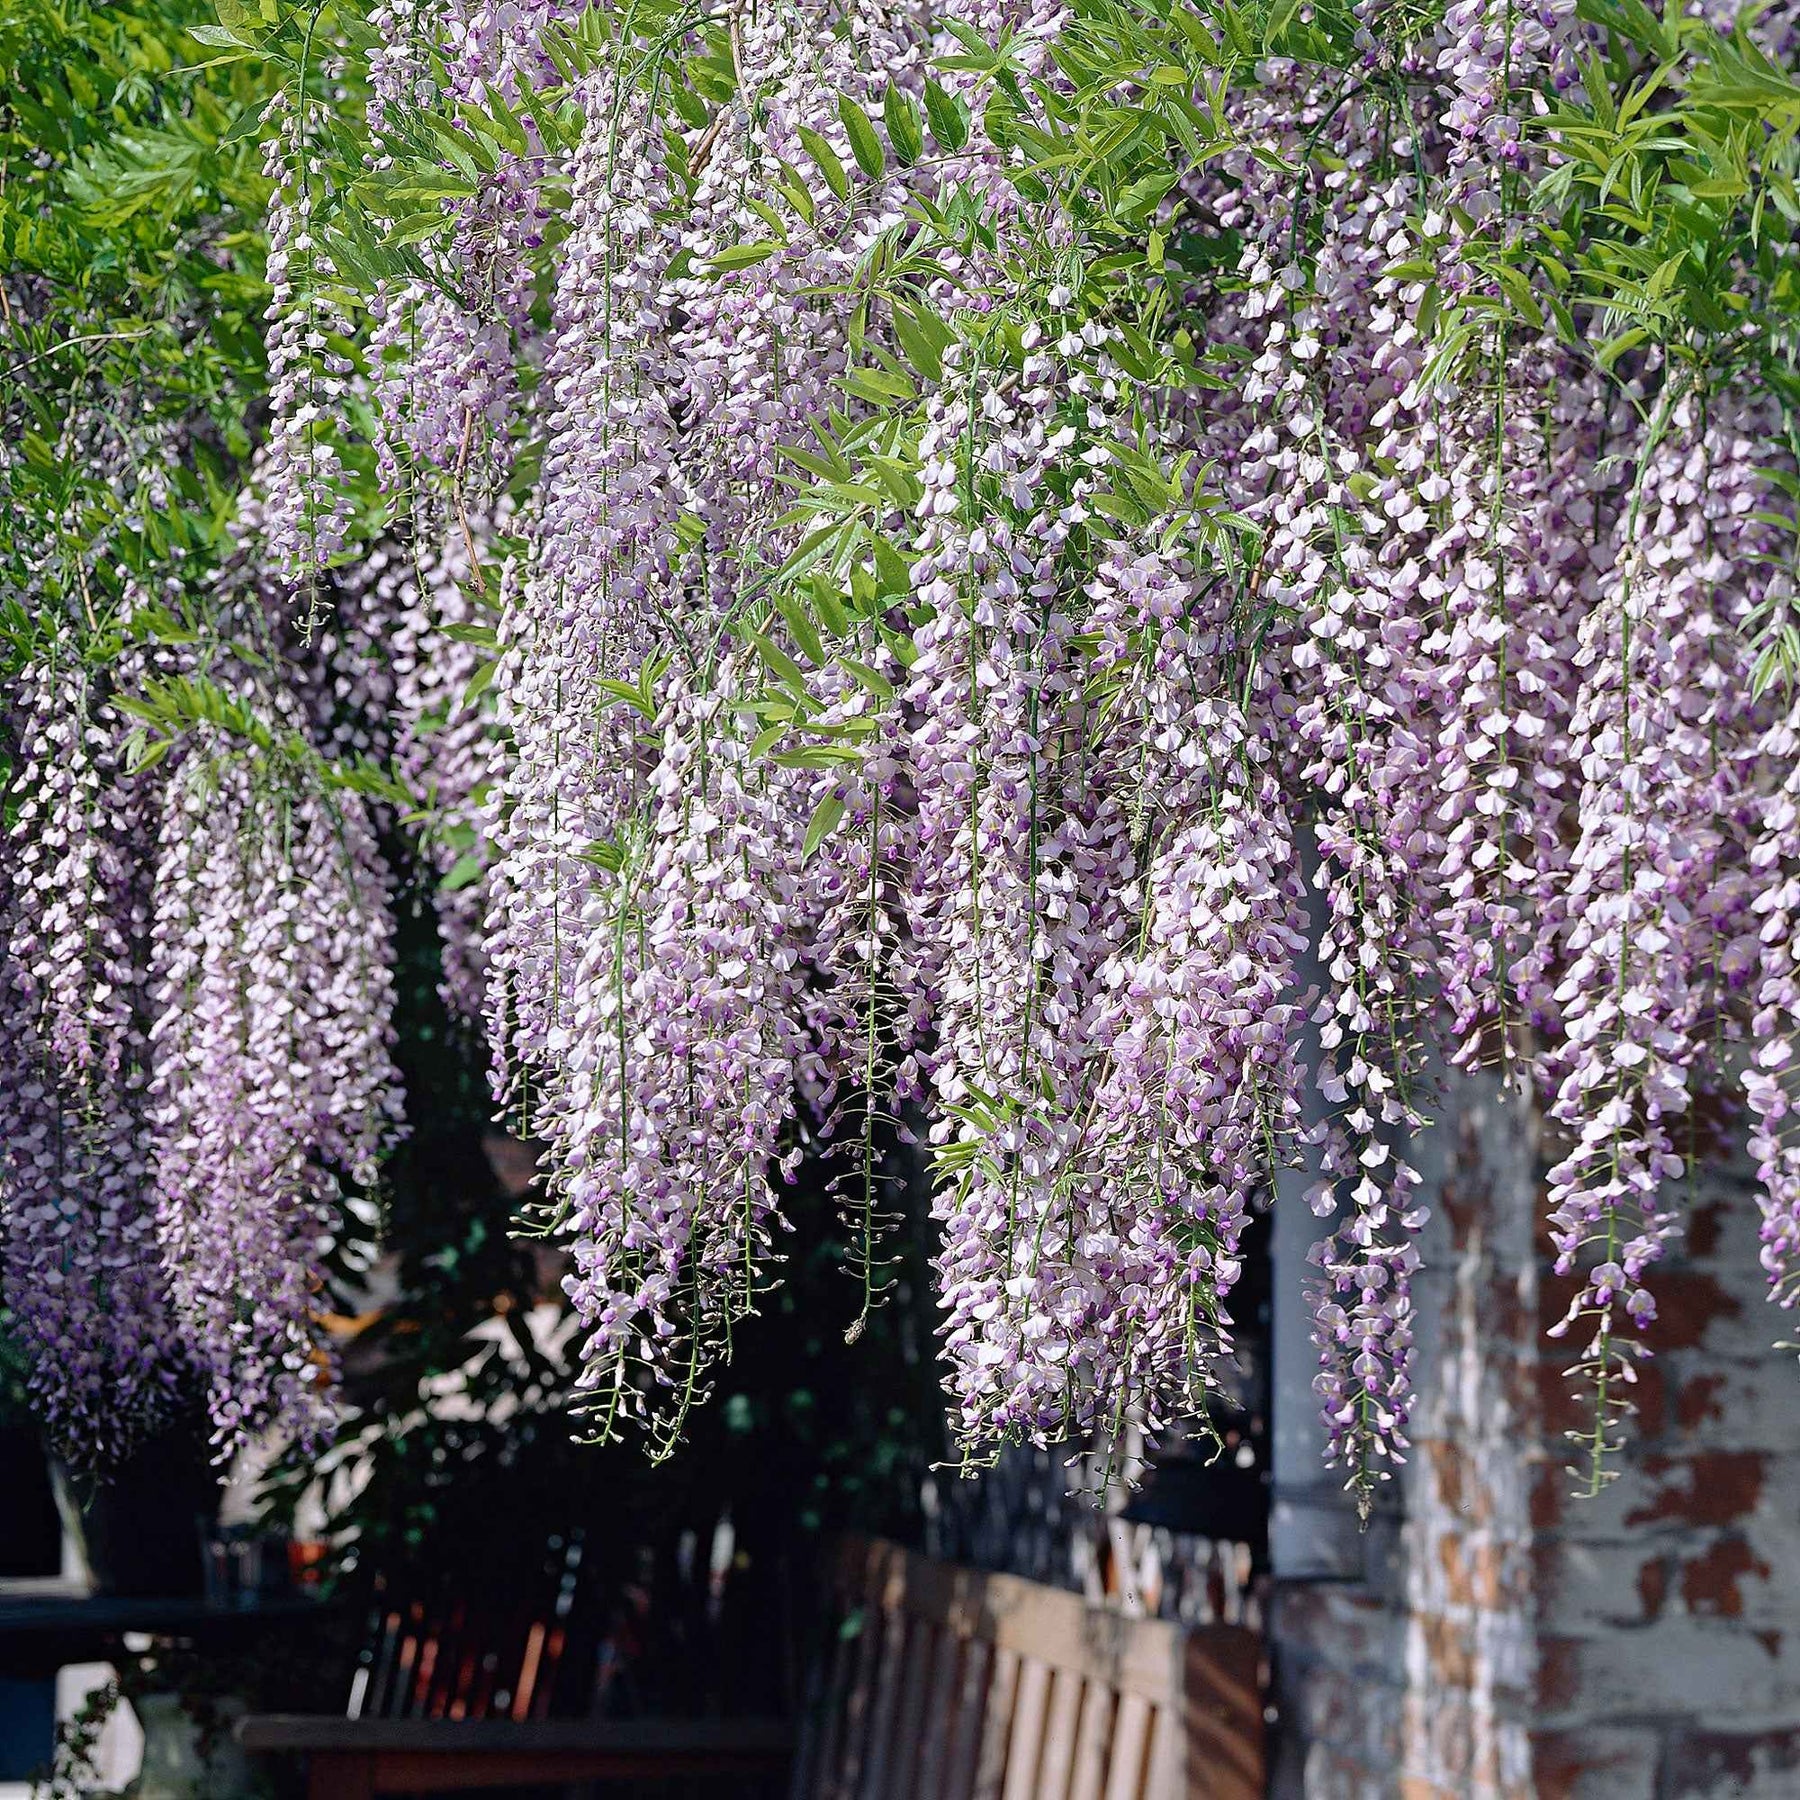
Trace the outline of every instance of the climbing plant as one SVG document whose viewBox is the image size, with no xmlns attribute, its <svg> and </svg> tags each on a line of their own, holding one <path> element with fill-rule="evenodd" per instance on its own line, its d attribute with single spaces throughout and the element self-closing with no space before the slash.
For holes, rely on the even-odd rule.
<svg viewBox="0 0 1800 1800">
<path fill-rule="evenodd" d="M 11 892 L 8 1028 L 51 1150 L 8 1181 L 16 1269 L 80 1263 L 69 1239 L 134 1249 L 68 1301 L 181 1345 L 210 1375 L 221 1434 L 315 1416 L 314 1244 L 371 1183 L 393 1120 L 382 830 L 411 833 L 435 875 L 449 1002 L 487 1033 L 500 1114 L 543 1148 L 546 1200 L 523 1222 L 567 1251 L 585 1421 L 670 1449 L 787 1255 L 784 1193 L 801 1156 L 827 1158 L 866 1312 L 882 1295 L 896 1128 L 930 1135 L 944 1380 L 966 1454 L 1200 1412 L 1229 1329 L 1241 1231 L 1286 1167 L 1310 1170 L 1317 1385 L 1334 1461 L 1364 1503 L 1406 1450 L 1421 1204 L 1409 1150 L 1446 1078 L 1484 1068 L 1534 1092 L 1565 1138 L 1544 1201 L 1561 1268 L 1580 1282 L 1562 1330 L 1592 1406 L 1584 1478 L 1609 1472 L 1705 1094 L 1743 1113 L 1764 1189 L 1764 1256 L 1778 1300 L 1794 1300 L 1800 1161 L 1790 1129 L 1800 826 L 1793 614 L 1796 46 L 1785 11 L 1564 0 L 1318 5 L 1197 0 L 525 4 L 245 5 L 190 28 L 196 96 L 262 84 L 225 138 L 265 157 L 268 404 L 205 582 L 123 600 L 118 654 L 48 655 L 21 661 L 12 842 L 46 848 Z M 149 1109 L 115 1217 L 63 1230 L 82 1133 L 111 1105 Z M 66 1025 L 110 958 L 148 969 L 129 1055 Z M 92 851 L 94 795 L 115 778 L 158 819 L 159 854 Z M 98 788 L 32 709 L 92 719 Z M 9 605 L 36 620 L 68 586 L 21 566 Z"/>
</svg>

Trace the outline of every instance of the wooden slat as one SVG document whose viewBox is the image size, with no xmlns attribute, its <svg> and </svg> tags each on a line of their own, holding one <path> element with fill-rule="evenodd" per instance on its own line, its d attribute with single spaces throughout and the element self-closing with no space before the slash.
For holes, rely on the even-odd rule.
<svg viewBox="0 0 1800 1800">
<path fill-rule="evenodd" d="M 1031 1800 L 1067 1800 L 1074 1767 L 1085 1683 L 1068 1671 L 1057 1671 L 1054 1675 L 1043 1735 L 1042 1757 L 1035 1785 L 1030 1791 Z"/>
<path fill-rule="evenodd" d="M 1037 1800 L 1039 1767 L 1043 1754 L 1045 1725 L 1053 1673 L 1048 1665 L 1032 1657 L 1021 1663 L 1017 1696 L 1008 1743 L 1006 1771 L 1002 1800 Z"/>
<path fill-rule="evenodd" d="M 452 1720 L 461 1720 L 470 1716 L 470 1700 L 479 1670 L 480 1652 L 478 1644 L 471 1638 L 461 1647 L 454 1690 L 450 1693 L 445 1715 Z"/>
<path fill-rule="evenodd" d="M 452 1606 L 440 1630 L 433 1665 L 426 1679 L 426 1691 L 421 1711 L 426 1717 L 439 1718 L 445 1716 L 460 1662 L 467 1620 L 465 1606 L 460 1601 Z"/>
<path fill-rule="evenodd" d="M 493 1695 L 499 1678 L 500 1660 L 497 1652 L 488 1649 L 482 1655 L 466 1716 L 471 1719 L 484 1719 L 491 1716 Z"/>
<path fill-rule="evenodd" d="M 398 1717 L 406 1716 L 409 1711 L 416 1662 L 422 1646 L 422 1641 L 418 1631 L 409 1626 L 403 1628 L 387 1702 L 382 1709 L 383 1713 Z"/>
<path fill-rule="evenodd" d="M 370 1681 L 363 1698 L 361 1713 L 370 1716 L 383 1716 L 387 1713 L 397 1660 L 400 1653 L 404 1631 L 404 1620 L 398 1609 L 390 1609 L 383 1615 L 380 1634 L 372 1661 Z"/>
<path fill-rule="evenodd" d="M 1257 1639 L 1242 1628 L 1208 1627 L 1189 1632 L 1159 1619 L 1129 1619 L 1041 1585 L 938 1564 L 880 1541 L 854 1541 L 845 1547 L 837 1581 L 843 1603 L 866 1608 L 854 1655 L 855 1674 L 821 1723 L 821 1751 L 841 1732 L 844 1755 L 823 1754 L 796 1779 L 794 1800 L 1152 1800 L 1159 1785 L 1175 1800 L 1259 1800 L 1262 1789 L 1262 1732 Z M 1155 1767 L 1151 1768 L 1152 1728 L 1160 1718 Z"/>
<path fill-rule="evenodd" d="M 979 1640 L 964 1640 L 954 1723 L 946 1758 L 942 1792 L 945 1800 L 972 1800 L 987 1714 L 994 1703 L 992 1687 L 994 1652 L 992 1646 Z"/>
<path fill-rule="evenodd" d="M 919 1800 L 916 1779 L 921 1733 L 924 1728 L 927 1690 L 934 1671 L 940 1637 L 938 1630 L 927 1621 L 916 1621 L 908 1635 L 890 1754 L 886 1760 L 885 1778 L 880 1787 L 880 1800 Z M 954 1661 L 954 1644 L 949 1649 Z"/>
<path fill-rule="evenodd" d="M 531 1703 L 540 1671 L 549 1628 L 540 1620 L 529 1627 L 518 1677 L 511 1699 L 509 1713 L 512 1720 L 522 1722 L 530 1716 Z"/>
<path fill-rule="evenodd" d="M 1257 1638 L 1241 1627 L 1211 1626 L 1188 1631 L 1166 1621 L 1127 1617 L 1039 1584 L 936 1563 L 888 1543 L 859 1540 L 847 1545 L 839 1575 L 842 1594 L 865 1606 L 862 1685 L 853 1684 L 843 1711 L 849 1754 L 836 1787 L 826 1771 L 797 1800 L 1147 1800 L 1260 1800 L 1264 1778 Z M 912 1726 L 927 1668 L 932 1671 L 922 1730 Z M 957 1651 L 956 1704 L 946 1708 L 951 1647 Z"/>
<path fill-rule="evenodd" d="M 934 1797 L 946 1794 L 952 1748 L 961 1722 L 959 1701 L 964 1665 L 977 1647 L 946 1632 L 933 1631 L 930 1673 L 918 1735 L 918 1755 L 914 1766 L 912 1796 Z M 980 1694 L 976 1691 L 972 1704 L 979 1708 Z"/>
<path fill-rule="evenodd" d="M 909 1621 L 906 1612 L 896 1609 L 878 1620 L 880 1637 L 873 1703 L 857 1788 L 858 1800 L 883 1800 L 894 1751 L 895 1728 L 905 1664 Z M 927 1629 L 922 1620 L 914 1626 L 915 1633 Z"/>
<path fill-rule="evenodd" d="M 800 1754 L 796 1760 L 790 1800 L 810 1800 L 830 1794 L 838 1772 L 844 1706 L 848 1690 L 853 1657 L 852 1641 L 839 1630 L 835 1633 L 826 1674 L 804 1723 Z"/>
<path fill-rule="evenodd" d="M 1159 1709 L 1155 1716 L 1151 1737 L 1148 1778 L 1144 1788 L 1144 1800 L 1188 1800 L 1188 1786 L 1185 1767 L 1181 1720 L 1178 1711 Z"/>
<path fill-rule="evenodd" d="M 843 1731 L 836 1764 L 824 1790 L 825 1800 L 853 1800 L 858 1788 L 870 1727 L 870 1716 L 875 1702 L 880 1644 L 884 1633 L 884 1619 L 867 1588 L 857 1589 L 857 1600 L 863 1609 L 851 1679 L 844 1702 Z"/>
<path fill-rule="evenodd" d="M 1103 1800 L 1144 1800 L 1144 1779 L 1152 1721 L 1152 1706 L 1139 1694 L 1123 1694 L 1120 1699 L 1110 1753 L 1107 1778 Z"/>
<path fill-rule="evenodd" d="M 1076 1750 L 1068 1800 L 1103 1800 L 1116 1703 L 1116 1695 L 1099 1683 L 1089 1683 L 1084 1690 L 1078 1730 Z"/>
<path fill-rule="evenodd" d="M 993 1651 L 979 1739 L 979 1748 L 968 1800 L 1000 1800 L 1018 1688 L 1021 1657 L 1013 1649 L 996 1646 Z"/>
<path fill-rule="evenodd" d="M 858 1543 L 851 1553 L 868 1571 L 871 1589 L 883 1611 L 902 1610 L 961 1635 L 981 1637 L 1016 1653 L 1167 1705 L 1178 1701 L 1184 1632 L 1169 1621 L 1134 1619 L 1088 1605 L 1080 1596 L 1021 1579 L 938 1563 L 893 1546 Z"/>
<path fill-rule="evenodd" d="M 1186 1787 L 1210 1800 L 1263 1800 L 1266 1778 L 1261 1650 L 1254 1636 L 1241 1628 L 1226 1627 L 1192 1634 L 1184 1646 L 1182 1732 Z"/>
</svg>

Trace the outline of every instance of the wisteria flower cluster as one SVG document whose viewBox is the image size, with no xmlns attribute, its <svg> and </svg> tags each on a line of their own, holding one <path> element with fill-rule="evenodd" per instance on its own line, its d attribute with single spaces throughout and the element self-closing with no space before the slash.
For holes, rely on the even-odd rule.
<svg viewBox="0 0 1800 1800">
<path fill-rule="evenodd" d="M 141 696 L 198 679 L 189 652 L 155 645 L 154 610 L 141 595 L 111 664 L 97 668 L 67 632 L 49 637 L 12 692 L 18 744 L 0 942 L 6 1143 L 0 1155 L 7 1303 L 53 1443 L 75 1466 L 105 1471 L 198 1391 L 208 1399 L 221 1455 L 267 1429 L 316 1435 L 328 1425 L 331 1369 L 319 1275 L 330 1240 L 345 1234 L 344 1196 L 375 1189 L 377 1161 L 399 1125 L 399 1086 L 388 1048 L 392 994 L 388 880 L 367 807 L 354 794 L 322 791 L 285 759 L 312 741 L 299 697 L 321 682 L 297 662 L 268 694 L 267 716 L 288 725 L 291 737 L 261 756 L 219 725 L 191 732 L 176 751 L 145 767 Z M 228 603 L 240 633 L 264 624 L 263 595 L 250 585 Z M 271 633 L 260 671 L 237 671 L 240 693 L 283 666 L 284 650 Z"/>
<path fill-rule="evenodd" d="M 1792 724 L 1756 692 L 1750 622 L 1786 605 L 1779 498 L 1757 461 L 1779 418 L 1752 382 L 1645 351 L 1607 371 L 1540 306 L 1515 306 L 1532 185 L 1559 163 L 1548 115 L 1586 44 L 1569 7 L 1457 6 L 1439 24 L 1359 7 L 1360 87 L 1295 46 L 1201 108 L 1211 153 L 1107 196 L 1053 173 L 1057 116 L 1188 85 L 1179 65 L 1105 85 L 1097 12 L 952 4 L 928 27 L 886 10 L 800 3 L 643 34 L 610 11 L 443 14 L 435 62 L 381 69 L 377 137 L 404 105 L 437 106 L 485 149 L 436 248 L 469 296 L 450 335 L 442 289 L 381 297 L 380 386 L 411 463 L 464 477 L 456 430 L 504 441 L 501 401 L 545 433 L 498 615 L 493 715 L 506 736 L 485 791 L 487 1012 L 502 1099 L 547 1147 L 550 1229 L 571 1247 L 570 1298 L 587 1331 L 581 1390 L 603 1433 L 640 1418 L 666 1446 L 769 1274 L 785 1171 L 807 1141 L 863 1160 L 862 1267 L 874 1293 L 872 1120 L 923 1110 L 935 1153 L 946 1381 L 964 1445 L 1112 1430 L 1203 1408 L 1247 1219 L 1284 1166 L 1310 1166 L 1318 1388 L 1334 1458 L 1364 1498 L 1405 1454 L 1421 1202 L 1409 1153 L 1444 1063 L 1534 1084 L 1570 1141 L 1547 1196 L 1601 1463 L 1655 1303 L 1652 1265 L 1679 1224 L 1680 1119 L 1749 1023 L 1762 1043 L 1746 1087 L 1769 1188 L 1769 1266 L 1786 1294 L 1795 1237 L 1788 1054 Z M 522 239 L 556 212 L 569 192 L 547 319 L 511 301 Z M 1100 218 L 1140 247 L 1129 279 L 1095 261 Z"/>
<path fill-rule="evenodd" d="M 1767 666 L 1792 602 L 1786 399 L 1758 373 L 1755 319 L 1679 329 L 1647 249 L 1565 264 L 1611 188 L 1568 98 L 1599 37 L 1565 0 L 1284 12 L 1258 41 L 1202 4 L 951 0 L 930 16 L 868 0 L 691 9 L 389 0 L 371 20 L 361 162 L 326 179 L 302 103 L 274 121 L 273 418 L 251 534 L 278 570 L 337 596 L 317 625 L 324 682 L 292 690 L 310 740 L 400 769 L 432 820 L 453 1003 L 487 1026 L 499 1105 L 545 1152 L 544 1230 L 568 1250 L 582 1408 L 603 1436 L 637 1424 L 668 1448 L 779 1263 L 785 1179 L 808 1150 L 838 1159 L 854 1267 L 875 1303 L 891 1132 L 917 1125 L 932 1147 L 944 1366 L 955 1430 L 968 1453 L 1204 1412 L 1249 1218 L 1292 1167 L 1320 1224 L 1309 1281 L 1329 1456 L 1364 1503 L 1407 1453 L 1422 1204 L 1410 1146 L 1454 1071 L 1493 1068 L 1534 1091 L 1565 1140 L 1545 1196 L 1600 1480 L 1655 1310 L 1655 1264 L 1677 1232 L 1697 1096 L 1742 1097 L 1766 1192 L 1765 1258 L 1778 1298 L 1800 1299 L 1798 719 Z M 226 1425 L 313 1402 L 305 1277 L 331 1212 L 320 1169 L 366 1179 L 390 1117 L 378 920 L 385 884 L 368 818 L 274 796 L 195 739 L 142 816 L 162 843 L 149 895 L 132 1106 L 163 1135 L 151 1181 L 119 1176 Z M 1696 35 L 1791 81 L 1785 27 L 1714 17 Z M 386 535 L 357 548 L 345 484 L 366 421 Z M 78 1068 L 128 1052 L 68 1036 L 55 983 L 30 1001 L 49 1053 Z M 62 852 L 37 811 L 23 829 L 69 884 L 124 880 L 135 864 Z M 61 1214 L 39 1197 L 11 1212 L 26 1268 Z M 59 760 L 41 806 L 91 807 L 80 763 Z M 1739 271 L 1769 294 L 1782 255 L 1754 226 Z M 155 1375 L 163 1327 L 104 1351 Z M 47 959 L 78 986 L 121 950 Z M 256 848 L 271 808 L 283 819 L 280 856 Z"/>
</svg>

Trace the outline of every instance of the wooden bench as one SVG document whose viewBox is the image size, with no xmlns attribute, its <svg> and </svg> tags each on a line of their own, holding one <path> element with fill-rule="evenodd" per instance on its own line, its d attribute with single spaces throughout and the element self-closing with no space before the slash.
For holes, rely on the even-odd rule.
<svg viewBox="0 0 1800 1800">
<path fill-rule="evenodd" d="M 508 1717 L 458 1718 L 436 1696 L 462 1687 L 426 1670 L 423 1642 L 408 1660 L 410 1680 L 384 1684 L 387 1711 L 410 1689 L 412 1717 L 249 1716 L 237 1727 L 249 1750 L 306 1754 L 310 1800 L 365 1800 L 366 1796 L 589 1780 L 736 1779 L 713 1790 L 742 1797 L 792 1765 L 791 1800 L 1260 1800 L 1264 1790 L 1259 1639 L 1239 1626 L 1184 1628 L 1093 1606 L 1057 1588 L 931 1561 L 880 1539 L 847 1541 L 831 1569 L 832 1648 L 816 1664 L 798 1743 L 786 1722 L 754 1719 L 568 1720 L 531 1716 L 519 1706 L 524 1683 L 514 1678 Z"/>
<path fill-rule="evenodd" d="M 833 1582 L 841 1625 L 835 1651 L 810 1703 L 795 1773 L 793 1800 L 1262 1800 L 1265 1787 L 1259 1639 L 1239 1626 L 1190 1629 L 1087 1605 L 1080 1597 L 1041 1584 L 937 1563 L 879 1539 L 846 1544 Z"/>
<path fill-rule="evenodd" d="M 641 1721 L 360 1719 L 271 1714 L 248 1716 L 237 1727 L 238 1740 L 250 1751 L 304 1753 L 308 1761 L 308 1800 L 367 1800 L 376 1795 L 445 1793 L 459 1790 L 595 1780 L 665 1779 L 685 1777 L 775 1778 L 792 1761 L 793 1731 L 784 1721 L 650 1720 Z"/>
</svg>

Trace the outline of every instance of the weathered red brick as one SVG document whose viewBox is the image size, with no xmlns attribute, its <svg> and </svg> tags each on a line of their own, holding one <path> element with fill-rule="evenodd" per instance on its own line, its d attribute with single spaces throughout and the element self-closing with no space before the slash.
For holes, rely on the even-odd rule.
<svg viewBox="0 0 1800 1800">
<path fill-rule="evenodd" d="M 1677 1389 L 1674 1407 L 1676 1421 L 1684 1431 L 1694 1431 L 1706 1423 L 1724 1417 L 1718 1398 L 1726 1384 L 1726 1377 L 1721 1373 L 1693 1375 Z"/>
<path fill-rule="evenodd" d="M 1780 1631 L 1770 1633 L 1772 1649 L 1757 1631 L 1735 1621 L 1667 1611 L 1655 1625 L 1629 1630 L 1608 1630 L 1577 1637 L 1540 1637 L 1539 1716 L 1546 1727 L 1573 1728 L 1582 1722 L 1627 1718 L 1666 1718 L 1672 1723 L 1701 1721 L 1716 1725 L 1732 1719 L 1791 1720 L 1800 1716 L 1800 1638 L 1792 1651 Z"/>
<path fill-rule="evenodd" d="M 1800 1374 L 1790 1357 L 1760 1352 L 1750 1358 L 1726 1358 L 1704 1350 L 1663 1359 L 1670 1379 L 1671 1420 L 1665 1448 L 1751 1448 L 1774 1453 L 1800 1451 Z"/>
<path fill-rule="evenodd" d="M 1708 1451 L 1685 1457 L 1645 1456 L 1641 1463 L 1645 1491 L 1641 1502 L 1627 1513 L 1625 1523 L 1630 1526 L 1672 1521 L 1691 1526 L 1718 1526 L 1732 1523 L 1753 1513 L 1761 1499 L 1767 1457 L 1760 1451 Z"/>
<path fill-rule="evenodd" d="M 1766 1348 L 1790 1323 L 1762 1303 L 1754 1202 L 1740 1163 L 1703 1161 L 1692 1233 L 1652 1282 L 1661 1307 L 1616 1483 L 1592 1501 L 1575 1497 L 1574 1453 L 1560 1434 L 1590 1422 L 1562 1375 L 1571 1343 L 1539 1341 L 1542 1326 L 1561 1318 L 1573 1284 L 1532 1267 L 1527 1236 L 1543 1225 L 1518 1204 L 1533 1149 L 1486 1098 L 1464 1111 L 1452 1191 L 1435 1196 L 1449 1245 L 1420 1287 L 1422 1375 L 1403 1564 L 1376 1583 L 1345 1589 L 1293 1615 L 1302 1643 L 1286 1664 L 1293 1752 L 1305 1765 L 1307 1800 L 1800 1800 L 1800 1647 L 1789 1572 L 1800 1568 L 1800 1375 Z M 1382 1761 L 1397 1707 L 1404 1754 Z"/>
<path fill-rule="evenodd" d="M 1301 1653 L 1316 1656 L 1339 1668 L 1398 1671 L 1402 1665 L 1404 1623 L 1395 1612 L 1354 1586 L 1329 1584 L 1281 1587 L 1276 1600 L 1273 1629 L 1278 1640 Z"/>
<path fill-rule="evenodd" d="M 1668 1585 L 1663 1550 L 1639 1541 L 1596 1543 L 1564 1538 L 1541 1538 L 1532 1545 L 1533 1589 L 1540 1628 L 1557 1633 L 1577 1636 L 1653 1623 L 1662 1611 Z"/>
<path fill-rule="evenodd" d="M 1307 1800 L 1391 1800 L 1393 1785 L 1393 1764 L 1372 1767 L 1332 1747 L 1315 1744 L 1308 1748 L 1305 1760 L 1304 1791 Z"/>
<path fill-rule="evenodd" d="M 1737 1618 L 1744 1612 L 1744 1600 L 1738 1583 L 1749 1574 L 1766 1580 L 1771 1571 L 1768 1563 L 1760 1559 L 1742 1537 L 1733 1535 L 1719 1540 L 1703 1553 L 1683 1562 L 1681 1569 L 1681 1593 L 1690 1612 Z"/>
<path fill-rule="evenodd" d="M 1800 1728 L 1747 1732 L 1689 1730 L 1676 1733 L 1669 1743 L 1666 1765 L 1666 1800 L 1767 1800 L 1792 1800 L 1800 1791 Z"/>
<path fill-rule="evenodd" d="M 1699 1202 L 1690 1208 L 1687 1218 L 1687 1229 L 1683 1246 L 1684 1260 L 1688 1257 L 1704 1258 L 1716 1255 L 1725 1232 L 1725 1220 L 1729 1209 L 1728 1202 L 1722 1197 Z"/>
<path fill-rule="evenodd" d="M 1567 1373 L 1569 1355 L 1566 1346 L 1557 1346 L 1555 1356 L 1539 1362 L 1536 1372 L 1537 1424 L 1546 1441 L 1558 1445 L 1565 1444 L 1568 1432 L 1589 1430 L 1593 1422 L 1593 1400 Z M 1659 1360 L 1651 1359 L 1640 1364 L 1629 1394 L 1632 1410 L 1628 1432 L 1635 1443 L 1659 1437 L 1666 1428 L 1668 1411 L 1666 1368 Z"/>
<path fill-rule="evenodd" d="M 1657 1317 L 1645 1335 L 1645 1341 L 1658 1353 L 1703 1345 L 1720 1322 L 1739 1320 L 1745 1312 L 1744 1302 L 1712 1273 L 1696 1270 L 1674 1269 L 1659 1271 L 1653 1285 L 1657 1303 Z"/>
<path fill-rule="evenodd" d="M 1600 1726 L 1562 1731 L 1537 1732 L 1532 1736 L 1532 1775 L 1537 1800 L 1653 1800 L 1662 1748 L 1660 1736 L 1649 1729 Z"/>
<path fill-rule="evenodd" d="M 1579 1658 L 1579 1640 L 1561 1637 L 1540 1639 L 1536 1680 L 1536 1697 L 1539 1710 L 1550 1713 L 1571 1710 L 1579 1706 L 1581 1699 L 1581 1670 Z"/>
</svg>

